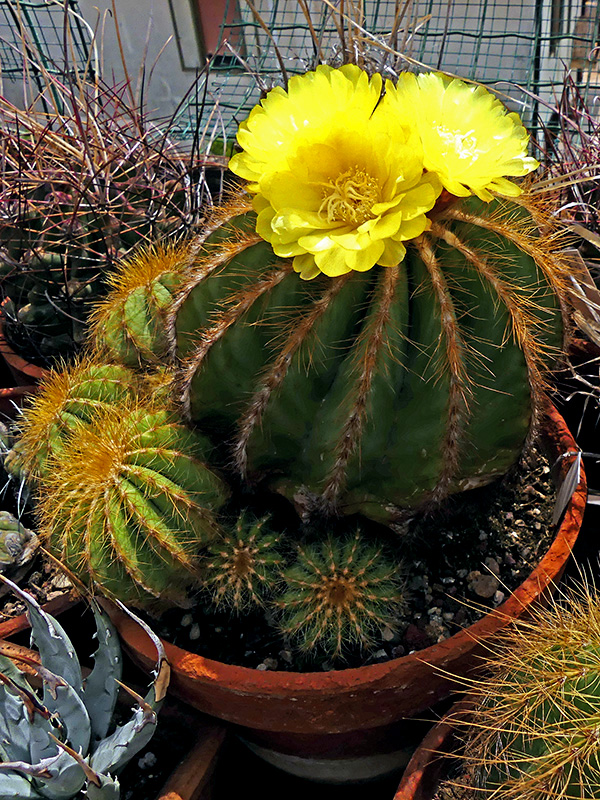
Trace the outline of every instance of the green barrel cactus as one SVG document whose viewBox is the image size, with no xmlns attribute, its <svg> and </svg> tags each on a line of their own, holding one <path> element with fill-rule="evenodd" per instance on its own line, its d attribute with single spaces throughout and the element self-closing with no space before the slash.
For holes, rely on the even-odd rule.
<svg viewBox="0 0 600 800">
<path fill-rule="evenodd" d="M 257 223 L 253 213 L 232 216 L 216 233 L 221 241 L 200 258 L 171 315 L 174 349 L 182 364 L 178 388 L 187 417 L 206 434 L 230 442 L 229 456 L 240 474 L 249 479 L 269 475 L 272 485 L 292 499 L 299 493 L 344 513 L 360 512 L 380 520 L 394 519 L 402 507 L 414 507 L 459 490 L 481 485 L 504 473 L 517 460 L 542 402 L 545 370 L 561 347 L 563 333 L 559 294 L 563 278 L 553 239 L 537 235 L 533 211 L 508 199 L 487 204 L 472 198 L 439 211 L 429 231 L 408 244 L 405 260 L 397 266 L 305 281 L 294 271 L 292 260 L 282 260 L 252 229 Z"/>
<path fill-rule="evenodd" d="M 133 368 L 143 366 L 154 366 L 164 364 L 168 351 L 164 317 L 173 300 L 173 294 L 179 287 L 192 258 L 192 250 L 186 245 L 155 245 L 138 251 L 119 266 L 108 278 L 110 289 L 108 296 L 97 304 L 90 320 L 90 335 L 92 347 L 104 357 Z"/>
<path fill-rule="evenodd" d="M 133 372 L 118 364 L 97 362 L 86 356 L 71 365 L 51 370 L 42 381 L 39 392 L 32 398 L 18 422 L 18 439 L 6 459 L 13 472 L 17 469 L 20 474 L 29 474 L 35 480 L 44 474 L 48 457 L 62 447 L 65 438 L 80 422 L 88 422 L 100 409 L 112 407 L 126 401 L 132 401 L 136 396 L 137 378 Z"/>
<path fill-rule="evenodd" d="M 280 552 L 283 536 L 269 529 L 268 518 L 254 519 L 250 514 L 242 514 L 230 529 L 224 525 L 221 535 L 208 549 L 202 564 L 203 584 L 212 602 L 218 607 L 223 607 L 238 612 L 247 607 L 263 605 L 281 581 L 281 570 L 284 560 Z"/>
<path fill-rule="evenodd" d="M 547 609 L 536 609 L 531 620 L 520 622 L 504 634 L 497 650 L 486 655 L 486 669 L 490 674 L 473 685 L 474 709 L 467 720 L 465 760 L 468 784 L 474 792 L 469 797 L 499 800 L 591 800 L 600 796 L 600 608 L 594 588 L 586 586 L 566 591 Z"/>
<path fill-rule="evenodd" d="M 99 410 L 92 420 L 74 428 L 61 447 L 48 458 L 47 469 L 40 483 L 36 508 L 40 537 L 49 551 L 62 561 L 68 569 L 92 587 L 130 604 L 154 607 L 184 601 L 186 588 L 198 580 L 197 563 L 199 551 L 213 540 L 219 530 L 214 515 L 229 495 L 226 486 L 203 462 L 207 448 L 204 438 L 177 423 L 170 412 L 137 401 Z"/>
<path fill-rule="evenodd" d="M 363 650 L 373 649 L 373 644 L 380 640 L 383 628 L 396 629 L 398 617 L 406 601 L 406 592 L 400 564 L 385 553 L 383 548 L 357 530 L 351 535 L 298 546 L 297 556 L 293 564 L 283 570 L 284 590 L 274 603 L 279 610 L 279 625 L 281 632 L 305 652 L 324 650 L 332 657 L 340 658 L 351 644 Z"/>
<path fill-rule="evenodd" d="M 69 800 L 84 796 L 92 800 L 117 800 L 120 796 L 118 774 L 134 755 L 150 741 L 156 729 L 157 716 L 169 682 L 169 669 L 160 641 L 142 621 L 136 619 L 144 628 L 157 648 L 158 671 L 147 696 L 143 698 L 125 687 L 138 704 L 130 720 L 114 727 L 113 720 L 120 684 L 122 661 L 117 633 L 106 614 L 93 603 L 98 642 L 93 668 L 85 680 L 72 642 L 58 622 L 41 608 L 33 597 L 8 580 L 2 579 L 26 604 L 32 627 L 32 641 L 39 652 L 40 665 L 29 659 L 10 658 L 10 649 L 6 655 L 0 642 L 0 797 L 13 800 Z M 22 663 L 41 680 L 42 691 L 38 696 L 19 667 Z"/>
</svg>

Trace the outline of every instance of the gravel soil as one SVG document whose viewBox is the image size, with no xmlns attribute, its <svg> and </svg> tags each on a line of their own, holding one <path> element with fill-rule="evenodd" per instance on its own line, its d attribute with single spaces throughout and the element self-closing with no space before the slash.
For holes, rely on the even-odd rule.
<svg viewBox="0 0 600 800">
<path fill-rule="evenodd" d="M 502 480 L 452 499 L 439 511 L 414 518 L 401 532 L 377 531 L 388 551 L 397 553 L 408 591 L 406 610 L 393 629 L 384 628 L 377 646 L 369 654 L 356 650 L 346 652 L 342 662 L 333 663 L 324 655 L 300 656 L 277 630 L 275 614 L 268 606 L 242 616 L 216 611 L 200 597 L 195 606 L 186 610 L 170 610 L 151 623 L 160 635 L 182 648 L 216 660 L 262 670 L 311 671 L 356 666 L 389 660 L 424 648 L 445 639 L 499 605 L 532 571 L 546 551 L 553 536 L 551 521 L 555 495 L 547 460 L 534 448 L 524 457 L 519 465 Z"/>
</svg>

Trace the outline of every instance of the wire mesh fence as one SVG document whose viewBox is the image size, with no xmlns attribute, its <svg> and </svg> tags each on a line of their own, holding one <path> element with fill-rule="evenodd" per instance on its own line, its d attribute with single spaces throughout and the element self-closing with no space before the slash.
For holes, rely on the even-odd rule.
<svg viewBox="0 0 600 800">
<path fill-rule="evenodd" d="M 35 77 L 43 71 L 53 74 L 64 74 L 74 69 L 83 74 L 89 69 L 89 52 L 91 37 L 88 29 L 80 15 L 76 0 L 0 0 L 0 67 L 3 80 L 19 80 L 25 75 Z"/>
<path fill-rule="evenodd" d="M 282 81 L 282 67 L 290 74 L 307 70 L 324 58 L 341 58 L 343 46 L 353 37 L 361 39 L 381 69 L 426 67 L 440 69 L 493 86 L 535 132 L 540 121 L 552 125 L 551 107 L 555 107 L 566 70 L 570 70 L 575 84 L 591 107 L 600 91 L 599 45 L 600 11 L 596 0 L 360 0 L 188 0 L 193 4 L 207 3 L 222 12 L 223 22 L 209 68 L 199 77 L 177 119 L 177 136 L 187 140 L 204 128 L 226 148 L 237 126 L 266 89 Z M 89 69 L 90 31 L 81 17 L 76 0 L 0 0 L 0 61 L 2 80 L 18 80 L 25 72 L 42 82 L 39 75 L 45 70 L 54 74 L 76 70 L 81 74 Z M 360 27 L 350 25 L 345 16 L 360 20 Z"/>
<path fill-rule="evenodd" d="M 388 45 L 414 61 L 400 61 L 401 68 L 415 68 L 415 62 L 493 86 L 514 109 L 519 110 L 528 126 L 535 130 L 540 120 L 551 122 L 550 106 L 555 106 L 567 70 L 572 69 L 576 82 L 590 103 L 600 91 L 598 56 L 600 13 L 597 2 L 565 0 L 365 0 L 360 4 L 363 15 L 363 32 L 355 32 L 372 45 L 372 52 Z M 223 0 L 224 23 L 221 29 L 221 44 L 205 79 L 201 81 L 180 118 L 180 133 L 184 138 L 195 128 L 199 115 L 215 123 L 218 138 L 230 139 L 237 125 L 259 99 L 261 90 L 281 82 L 281 63 L 288 73 L 301 72 L 319 62 L 317 38 L 324 54 L 340 49 L 340 11 L 351 11 L 352 1 L 331 3 L 323 0 L 254 0 L 253 4 L 235 0 Z M 390 54 L 379 49 L 381 58 L 390 65 Z"/>
</svg>

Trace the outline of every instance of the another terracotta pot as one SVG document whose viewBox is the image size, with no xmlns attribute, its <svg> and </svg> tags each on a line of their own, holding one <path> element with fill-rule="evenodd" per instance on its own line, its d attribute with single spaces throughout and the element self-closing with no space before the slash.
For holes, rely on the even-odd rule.
<svg viewBox="0 0 600 800">
<path fill-rule="evenodd" d="M 46 374 L 46 370 L 27 361 L 17 354 L 12 348 L 6 339 L 4 331 L 4 317 L 0 311 L 0 355 L 4 359 L 15 385 L 19 387 L 26 386 L 35 386 L 42 378 Z"/>
<path fill-rule="evenodd" d="M 0 639 L 7 639 L 29 628 L 30 624 L 27 614 L 23 613 L 14 617 L 5 618 L 0 621 Z M 60 614 L 72 608 L 81 601 L 77 598 L 72 596 L 71 592 L 65 592 L 44 604 L 42 607 L 46 612 L 56 617 Z"/>
<path fill-rule="evenodd" d="M 192 739 L 192 745 L 178 766 L 170 776 L 157 796 L 156 800 L 210 800 L 212 785 L 211 779 L 226 742 L 227 729 L 224 724 L 213 719 L 203 716 L 199 720 L 195 720 Z M 182 727 L 182 740 L 187 738 Z"/>
<path fill-rule="evenodd" d="M 450 769 L 452 762 L 452 754 L 455 750 L 457 743 L 457 731 L 456 722 L 462 715 L 467 714 L 472 705 L 468 700 L 459 700 L 445 717 L 431 729 L 417 748 L 403 774 L 397 791 L 393 800 L 431 800 L 441 782 L 446 776 Z"/>
<path fill-rule="evenodd" d="M 525 615 L 530 604 L 539 602 L 561 576 L 579 532 L 586 501 L 586 483 L 583 470 L 551 546 L 534 571 L 502 605 L 471 626 L 426 649 L 383 663 L 328 672 L 298 673 L 256 670 L 222 663 L 188 652 L 165 641 L 166 653 L 172 668 L 171 692 L 199 710 L 236 724 L 239 732 L 253 750 L 274 765 L 300 776 L 332 782 L 365 780 L 406 766 L 414 747 L 415 722 L 411 720 L 458 689 L 455 676 L 465 675 L 476 667 L 480 656 L 485 653 L 485 640 L 490 639 L 512 619 Z M 579 450 L 558 411 L 549 404 L 543 422 L 543 441 L 551 464 L 557 463 L 561 480 L 566 476 Z M 109 612 L 134 660 L 146 669 L 154 668 L 154 646 L 138 626 L 114 607 Z"/>
</svg>

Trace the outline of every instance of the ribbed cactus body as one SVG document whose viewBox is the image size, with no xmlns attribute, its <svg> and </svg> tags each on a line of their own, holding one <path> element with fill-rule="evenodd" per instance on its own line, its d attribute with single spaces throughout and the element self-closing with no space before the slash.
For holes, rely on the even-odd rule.
<svg viewBox="0 0 600 800">
<path fill-rule="evenodd" d="M 173 301 L 173 295 L 182 282 L 182 274 L 190 259 L 188 248 L 184 246 L 156 246 L 140 251 L 123 263 L 109 279 L 112 289 L 106 299 L 99 303 L 91 319 L 91 338 L 94 348 L 117 362 L 133 368 L 164 363 L 168 350 L 168 344 L 165 333 L 165 314 Z"/>
<path fill-rule="evenodd" d="M 83 580 L 124 601 L 139 605 L 152 604 L 155 597 L 163 603 L 182 601 L 185 588 L 196 579 L 196 560 L 200 549 L 212 540 L 217 530 L 214 514 L 229 494 L 221 480 L 203 464 L 207 445 L 204 439 L 176 423 L 168 412 L 132 406 L 103 410 L 90 423 L 74 431 L 62 449 L 50 459 L 48 472 L 41 486 L 38 510 L 41 534 L 50 550 Z"/>
<path fill-rule="evenodd" d="M 565 800 L 589 800 L 600 796 L 600 741 L 598 735 L 600 724 L 600 608 L 592 586 L 565 590 L 562 598 L 548 609 L 537 610 L 531 619 L 506 632 L 498 652 L 490 653 L 486 669 L 490 674 L 474 684 L 474 707 L 469 717 L 465 756 L 469 780 L 477 800 L 492 797 L 502 800 L 549 800 L 556 797 Z"/>
<path fill-rule="evenodd" d="M 52 370 L 42 382 L 39 394 L 34 397 L 19 420 L 20 437 L 17 443 L 20 470 L 39 478 L 45 471 L 48 457 L 62 448 L 65 439 L 81 422 L 88 422 L 101 410 L 134 400 L 136 378 L 131 371 L 120 365 L 97 363 L 88 359 L 82 359 L 77 363 L 62 370 Z"/>
<path fill-rule="evenodd" d="M 561 313 L 554 290 L 562 278 L 551 262 L 551 242 L 538 238 L 531 217 L 524 207 L 503 200 L 488 204 L 472 199 L 433 222 L 432 230 L 410 244 L 407 259 L 397 267 L 303 281 L 292 270 L 291 262 L 276 258 L 268 245 L 249 232 L 221 241 L 200 260 L 179 301 L 174 324 L 178 355 L 185 360 L 180 392 L 191 418 L 205 433 L 227 439 L 236 468 L 251 478 L 270 474 L 272 484 L 291 498 L 301 489 L 348 514 L 358 510 L 376 519 L 390 519 L 399 507 L 414 506 L 457 490 L 484 484 L 505 471 L 516 461 L 529 431 L 543 385 L 543 374 L 549 355 L 562 341 Z M 241 223 L 248 229 L 251 213 Z"/>
</svg>

